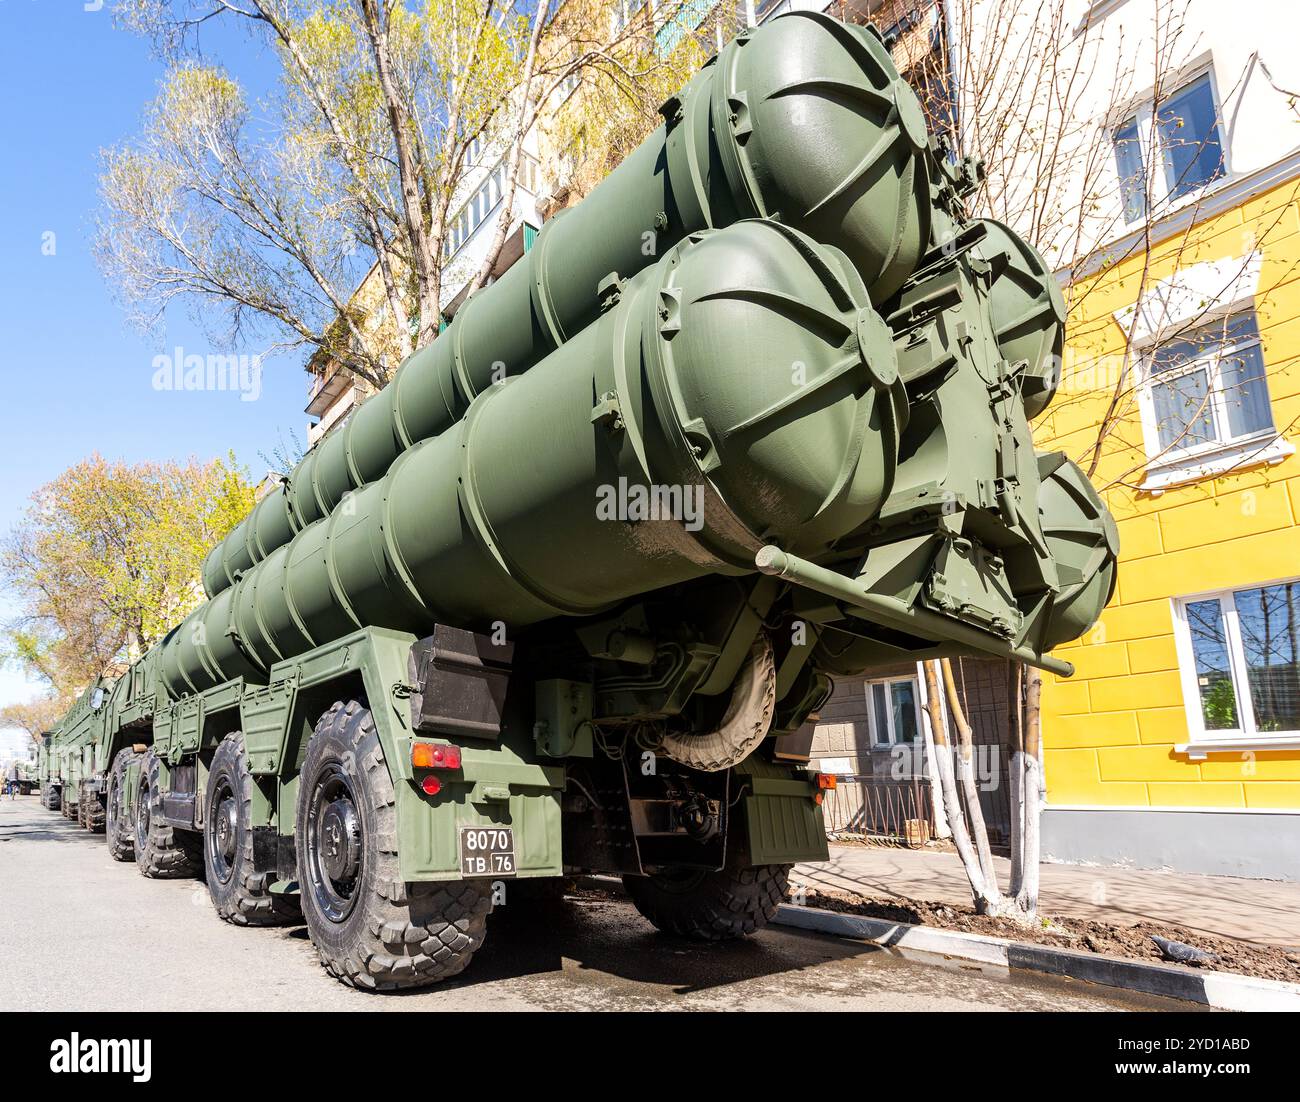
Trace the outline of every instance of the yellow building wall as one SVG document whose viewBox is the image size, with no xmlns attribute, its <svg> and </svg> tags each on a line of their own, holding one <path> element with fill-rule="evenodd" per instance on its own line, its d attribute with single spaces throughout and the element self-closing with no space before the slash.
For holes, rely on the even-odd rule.
<svg viewBox="0 0 1300 1102">
<path fill-rule="evenodd" d="M 1072 679 L 1044 675 L 1043 732 L 1048 804 L 1300 809 L 1300 751 L 1214 753 L 1199 763 L 1173 750 L 1189 736 L 1174 638 L 1172 598 L 1300 577 L 1300 453 L 1272 466 L 1257 466 L 1152 495 L 1136 490 L 1146 463 L 1136 399 L 1123 401 L 1123 417 L 1106 439 L 1093 478 L 1117 519 L 1122 543 L 1117 593 L 1096 628 L 1084 639 L 1056 651 L 1077 666 Z M 1125 353 L 1125 333 L 1112 315 L 1132 305 L 1141 290 L 1189 265 L 1263 253 L 1255 301 L 1275 425 L 1294 444 L 1300 443 L 1300 189 L 1293 179 L 1154 248 L 1151 257 L 1134 256 L 1071 288 L 1072 305 L 1061 393 L 1035 426 L 1038 446 L 1063 450 L 1086 465 L 1111 395 L 1113 378 L 1095 368 Z"/>
</svg>

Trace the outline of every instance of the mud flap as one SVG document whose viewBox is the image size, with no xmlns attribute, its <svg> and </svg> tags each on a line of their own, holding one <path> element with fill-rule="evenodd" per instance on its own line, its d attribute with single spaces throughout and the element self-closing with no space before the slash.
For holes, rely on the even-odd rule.
<svg viewBox="0 0 1300 1102">
<path fill-rule="evenodd" d="M 732 787 L 734 792 L 744 792 L 739 802 L 744 815 L 746 856 L 749 865 L 789 864 L 806 861 L 826 861 L 829 856 L 822 809 L 814 800 L 815 784 L 807 774 L 786 766 L 769 763 L 752 754 L 749 759 L 734 767 Z"/>
</svg>

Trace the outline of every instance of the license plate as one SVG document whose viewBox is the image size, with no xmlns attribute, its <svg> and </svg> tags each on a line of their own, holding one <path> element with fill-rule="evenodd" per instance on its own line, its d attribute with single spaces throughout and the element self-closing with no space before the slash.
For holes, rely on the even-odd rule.
<svg viewBox="0 0 1300 1102">
<path fill-rule="evenodd" d="M 463 877 L 488 877 L 513 876 L 516 870 L 512 828 L 490 827 L 461 827 L 460 832 L 460 854 Z"/>
</svg>

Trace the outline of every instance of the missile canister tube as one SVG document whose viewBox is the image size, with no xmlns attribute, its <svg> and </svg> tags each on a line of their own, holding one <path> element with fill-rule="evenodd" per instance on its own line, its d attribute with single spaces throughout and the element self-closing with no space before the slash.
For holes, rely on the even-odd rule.
<svg viewBox="0 0 1300 1102">
<path fill-rule="evenodd" d="M 877 512 L 890 490 L 905 402 L 890 331 L 871 306 L 865 285 L 845 255 L 773 221 L 753 220 L 690 237 L 626 285 L 617 304 L 529 373 L 485 390 L 455 427 L 406 451 L 385 477 L 352 494 L 326 519 L 312 523 L 191 616 L 165 644 L 162 673 L 170 693 L 183 695 L 269 666 L 366 625 L 424 632 L 435 622 L 485 627 L 498 620 L 517 628 L 557 616 L 592 614 L 624 598 L 714 572 L 746 573 L 759 546 L 773 542 L 813 557 Z M 646 516 L 645 501 L 656 500 L 673 515 Z"/>
<path fill-rule="evenodd" d="M 874 29 L 848 25 L 821 13 L 796 12 L 741 34 L 662 107 L 665 122 L 578 205 L 547 222 L 530 251 L 498 280 L 467 299 L 446 331 L 403 363 L 393 383 L 361 406 L 347 424 L 307 455 L 280 490 L 268 496 L 204 561 L 203 582 L 211 597 L 311 523 L 328 515 L 347 493 L 381 477 L 402 451 L 449 428 L 496 378 L 523 373 L 587 326 L 598 314 L 610 274 L 629 279 L 691 233 L 752 217 L 775 218 L 847 253 L 876 303 L 894 293 L 917 263 L 928 239 L 930 214 L 926 127 L 918 99 L 893 65 Z"/>
<path fill-rule="evenodd" d="M 990 316 L 1000 353 L 1009 363 L 1025 362 L 1021 392 L 1028 418 L 1035 417 L 1049 405 L 1059 385 L 1067 308 L 1056 278 L 1039 252 L 1001 222 L 981 219 L 987 235 L 975 248 L 976 255 L 991 265 Z"/>
</svg>

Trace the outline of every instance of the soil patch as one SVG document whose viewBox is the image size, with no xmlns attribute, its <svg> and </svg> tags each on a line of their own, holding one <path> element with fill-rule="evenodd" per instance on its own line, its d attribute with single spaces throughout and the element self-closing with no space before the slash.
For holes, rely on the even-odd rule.
<svg viewBox="0 0 1300 1102">
<path fill-rule="evenodd" d="M 1045 915 L 1040 925 L 1026 927 L 1007 919 L 978 915 L 970 908 L 920 900 L 880 900 L 840 890 L 808 887 L 802 894 L 801 904 L 839 912 L 1095 953 L 1169 964 L 1151 938 L 1152 934 L 1217 955 L 1218 960 L 1197 965 L 1178 965 L 1300 983 L 1300 953 L 1278 947 L 1256 945 L 1189 930 L 1178 925 L 1141 922 L 1131 926 Z"/>
</svg>

